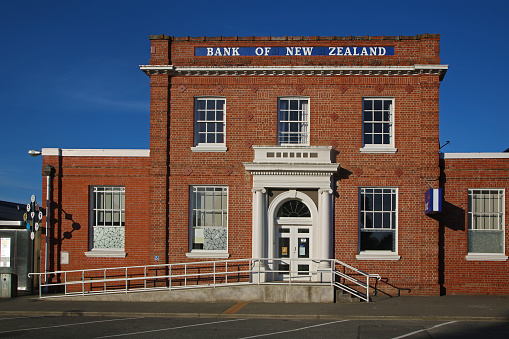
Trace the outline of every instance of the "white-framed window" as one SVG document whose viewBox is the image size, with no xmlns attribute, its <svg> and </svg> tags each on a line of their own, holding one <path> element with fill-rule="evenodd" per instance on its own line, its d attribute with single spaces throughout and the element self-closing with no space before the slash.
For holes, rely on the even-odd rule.
<svg viewBox="0 0 509 339">
<path fill-rule="evenodd" d="M 91 189 L 90 203 L 91 207 L 90 228 L 91 234 L 91 250 L 100 252 L 115 251 L 124 251 L 125 245 L 125 187 L 121 186 L 93 186 Z"/>
<path fill-rule="evenodd" d="M 396 260 L 400 258 L 397 255 L 397 230 L 398 218 L 397 209 L 398 199 L 397 188 L 385 187 L 366 187 L 359 190 L 359 252 L 358 259 L 383 259 Z"/>
<path fill-rule="evenodd" d="M 226 99 L 222 97 L 196 97 L 194 103 L 195 126 L 193 151 L 226 151 L 225 140 L 225 123 Z"/>
<path fill-rule="evenodd" d="M 278 99 L 278 145 L 309 145 L 309 98 L 299 97 L 282 97 Z"/>
<path fill-rule="evenodd" d="M 204 252 L 208 251 L 212 252 L 223 253 L 227 253 L 228 231 L 228 186 L 191 186 L 190 191 L 190 244 L 191 252 Z"/>
<path fill-rule="evenodd" d="M 477 260 L 485 258 L 487 260 L 497 260 L 497 254 L 502 261 L 508 259 L 504 254 L 505 250 L 504 231 L 505 189 L 468 189 L 468 254 L 467 259 Z"/>
<path fill-rule="evenodd" d="M 387 98 L 375 97 L 373 98 L 363 98 L 362 106 L 363 112 L 363 147 L 360 152 L 384 152 L 389 153 L 398 151 L 394 147 L 394 98 Z"/>
</svg>

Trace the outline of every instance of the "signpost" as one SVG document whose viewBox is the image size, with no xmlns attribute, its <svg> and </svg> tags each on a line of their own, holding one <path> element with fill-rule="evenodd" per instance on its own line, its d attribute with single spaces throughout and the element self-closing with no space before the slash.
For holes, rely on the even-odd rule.
<svg viewBox="0 0 509 339">
<path fill-rule="evenodd" d="M 33 241 L 35 238 L 35 234 L 39 229 L 39 223 L 42 221 L 43 215 L 42 211 L 40 211 L 40 207 L 36 200 L 35 194 L 31 196 L 31 201 L 26 207 L 26 211 L 23 216 L 23 219 L 26 223 L 27 230 L 30 231 L 30 237 Z"/>
</svg>

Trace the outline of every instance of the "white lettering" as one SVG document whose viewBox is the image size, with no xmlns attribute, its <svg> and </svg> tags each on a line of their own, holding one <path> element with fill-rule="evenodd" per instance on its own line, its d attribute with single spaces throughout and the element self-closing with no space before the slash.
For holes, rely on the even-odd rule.
<svg viewBox="0 0 509 339">
<path fill-rule="evenodd" d="M 295 55 L 299 55 L 300 57 L 301 53 L 301 47 L 295 47 Z"/>
<path fill-rule="evenodd" d="M 377 48 L 375 47 L 370 47 L 370 50 L 369 55 L 377 55 Z"/>
<path fill-rule="evenodd" d="M 383 47 L 379 47 L 379 54 L 377 55 L 385 55 L 386 53 L 386 49 Z"/>
<path fill-rule="evenodd" d="M 354 49 L 353 54 L 354 56 L 358 56 L 359 54 L 357 52 L 357 47 L 353 47 L 353 51 Z"/>
<path fill-rule="evenodd" d="M 270 49 L 272 48 L 268 47 L 265 47 L 265 54 L 263 55 L 267 55 L 265 56 L 269 55 Z"/>
<path fill-rule="evenodd" d="M 348 46 L 345 50 L 344 54 L 345 56 L 348 55 L 352 55 L 352 54 L 349 47 Z"/>
<path fill-rule="evenodd" d="M 255 54 L 258 56 L 262 55 L 263 53 L 263 48 L 261 47 L 257 47 L 255 50 Z"/>
<path fill-rule="evenodd" d="M 342 56 L 343 54 L 343 47 L 337 47 L 337 53 L 336 55 Z"/>
<path fill-rule="evenodd" d="M 222 56 L 220 48 L 216 48 L 216 51 L 214 55 L 217 56 Z"/>
<path fill-rule="evenodd" d="M 366 47 L 363 47 L 362 50 L 361 55 L 368 55 L 368 53 Z"/>
<path fill-rule="evenodd" d="M 334 53 L 336 48 L 337 47 L 329 47 L 329 54 L 327 55 L 335 55 Z"/>
<path fill-rule="evenodd" d="M 303 47 L 304 56 L 305 55 L 311 55 L 312 53 L 313 47 Z"/>
<path fill-rule="evenodd" d="M 223 48 L 223 55 L 226 56 L 230 56 L 230 50 L 231 52 L 230 48 Z"/>
<path fill-rule="evenodd" d="M 212 56 L 213 54 L 213 48 L 207 48 L 207 56 Z"/>
<path fill-rule="evenodd" d="M 239 56 L 239 51 L 238 53 L 239 47 L 236 48 L 232 48 L 232 55 L 235 56 Z"/>
</svg>

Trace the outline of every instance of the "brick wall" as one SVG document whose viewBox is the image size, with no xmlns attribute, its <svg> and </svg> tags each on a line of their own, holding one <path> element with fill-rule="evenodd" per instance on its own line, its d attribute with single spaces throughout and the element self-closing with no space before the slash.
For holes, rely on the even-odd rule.
<svg viewBox="0 0 509 339">
<path fill-rule="evenodd" d="M 440 218 L 440 234 L 443 245 L 443 252 L 440 257 L 441 263 L 441 274 L 447 294 L 476 294 L 480 293 L 493 294 L 509 294 L 509 261 L 466 261 L 468 251 L 467 244 L 468 219 L 468 189 L 505 189 L 506 200 L 504 215 L 507 229 L 509 208 L 507 197 L 509 190 L 509 158 L 501 159 L 486 158 L 482 159 L 472 159 L 445 159 L 441 161 L 442 173 L 441 184 L 444 188 L 444 212 Z M 509 234 L 505 229 L 505 254 L 508 254 Z"/>
<path fill-rule="evenodd" d="M 53 181 L 53 202 L 51 207 L 52 223 L 50 250 L 49 271 L 137 265 L 145 264 L 149 255 L 149 248 L 150 230 L 146 227 L 149 216 L 149 157 L 105 157 L 43 156 L 43 165 L 49 164 L 55 168 L 56 172 Z M 89 223 L 89 208 L 90 186 L 125 186 L 125 251 L 128 255 L 124 258 L 109 258 L 87 257 L 84 253 L 90 250 L 89 243 L 90 236 Z M 63 266 L 60 262 L 60 253 L 69 251 L 69 264 Z M 45 236 L 42 236 L 41 265 L 41 271 L 44 271 Z M 46 178 L 43 178 L 43 196 L 46 196 Z"/>
</svg>

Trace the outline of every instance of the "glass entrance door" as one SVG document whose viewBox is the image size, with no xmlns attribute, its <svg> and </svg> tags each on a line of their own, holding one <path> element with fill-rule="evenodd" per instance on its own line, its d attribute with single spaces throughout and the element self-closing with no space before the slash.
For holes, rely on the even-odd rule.
<svg viewBox="0 0 509 339">
<path fill-rule="evenodd" d="M 277 240 L 276 242 L 277 258 L 281 260 L 276 261 L 275 269 L 278 271 L 277 276 L 279 280 L 287 280 L 291 277 L 292 280 L 296 279 L 301 280 L 310 280 L 311 276 L 310 272 L 311 268 L 311 260 L 305 260 L 310 258 L 311 232 L 311 226 L 279 226 L 277 229 Z"/>
</svg>

